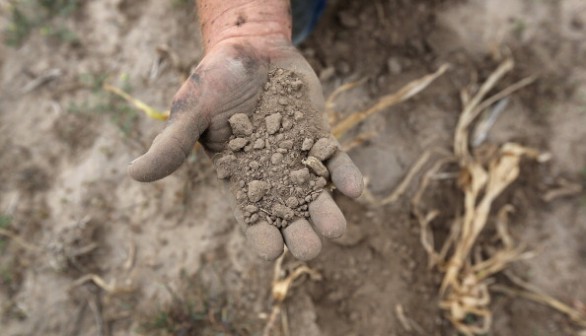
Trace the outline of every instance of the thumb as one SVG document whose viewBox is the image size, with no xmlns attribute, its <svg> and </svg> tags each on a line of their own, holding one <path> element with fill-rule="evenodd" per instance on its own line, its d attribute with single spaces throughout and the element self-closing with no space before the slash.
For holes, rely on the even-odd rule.
<svg viewBox="0 0 586 336">
<path fill-rule="evenodd" d="M 167 176 L 179 168 L 190 153 L 195 143 L 204 130 L 208 127 L 209 121 L 205 118 L 201 112 L 201 105 L 197 98 L 200 92 L 197 84 L 190 78 L 182 87 L 176 95 L 172 105 L 170 118 L 165 128 L 154 140 L 148 152 L 131 162 L 128 168 L 129 175 L 134 179 L 141 182 L 151 182 Z"/>
</svg>

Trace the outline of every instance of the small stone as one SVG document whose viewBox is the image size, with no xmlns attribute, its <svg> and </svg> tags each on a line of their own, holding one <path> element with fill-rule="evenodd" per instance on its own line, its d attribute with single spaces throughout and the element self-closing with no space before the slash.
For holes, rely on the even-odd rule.
<svg viewBox="0 0 586 336">
<path fill-rule="evenodd" d="M 288 100 L 284 97 L 282 97 L 278 99 L 278 102 L 279 104 L 284 106 L 288 105 Z"/>
<path fill-rule="evenodd" d="M 281 228 L 282 221 L 281 218 L 277 218 L 274 223 L 274 225 L 278 227 L 279 228 Z"/>
<path fill-rule="evenodd" d="M 308 205 L 306 204 L 303 205 L 299 208 L 303 211 L 307 211 L 308 209 Z"/>
<path fill-rule="evenodd" d="M 293 122 L 289 119 L 285 119 L 282 124 L 283 125 L 283 129 L 286 131 L 290 130 L 293 126 Z"/>
<path fill-rule="evenodd" d="M 288 152 L 287 149 L 282 148 L 278 148 L 277 151 L 278 153 L 285 154 Z"/>
<path fill-rule="evenodd" d="M 305 165 L 311 169 L 316 175 L 321 176 L 326 178 L 329 177 L 329 172 L 328 170 L 322 162 L 316 158 L 312 156 L 309 156 L 306 160 L 302 161 L 304 165 Z"/>
<path fill-rule="evenodd" d="M 254 214 L 252 215 L 251 215 L 250 219 L 250 223 L 254 223 L 258 221 L 259 217 L 259 215 L 258 214 Z"/>
<path fill-rule="evenodd" d="M 299 121 L 304 118 L 304 114 L 303 113 L 299 111 L 295 111 L 294 116 L 295 117 L 293 117 L 295 121 Z"/>
<path fill-rule="evenodd" d="M 249 204 L 250 205 L 246 205 L 244 208 L 245 211 L 248 212 L 252 214 L 252 213 L 256 213 L 258 211 L 258 207 L 257 207 L 253 205 Z"/>
<path fill-rule="evenodd" d="M 254 142 L 253 147 L 255 149 L 263 149 L 265 146 L 265 141 L 262 139 L 258 139 Z"/>
<path fill-rule="evenodd" d="M 318 188 L 323 188 L 327 185 L 327 181 L 324 177 L 320 177 L 316 180 L 315 185 Z"/>
<path fill-rule="evenodd" d="M 397 58 L 393 57 L 392 57 L 387 60 L 387 67 L 390 73 L 396 75 L 401 73 L 402 71 L 402 66 Z"/>
<path fill-rule="evenodd" d="M 307 151 L 311 149 L 314 143 L 314 140 L 310 138 L 305 138 L 302 144 L 301 150 L 303 151 Z"/>
<path fill-rule="evenodd" d="M 309 182 L 309 186 L 312 187 L 316 186 L 315 185 L 315 180 L 314 182 L 313 180 Z"/>
<path fill-rule="evenodd" d="M 271 88 L 271 84 L 267 82 L 266 84 L 265 82 L 264 89 L 266 91 L 267 91 Z"/>
<path fill-rule="evenodd" d="M 299 204 L 298 199 L 296 197 L 290 196 L 285 202 L 286 206 L 290 208 L 296 208 Z"/>
<path fill-rule="evenodd" d="M 281 163 L 283 159 L 283 155 L 280 153 L 274 153 L 271 157 L 271 163 L 275 165 Z"/>
<path fill-rule="evenodd" d="M 336 151 L 337 147 L 336 143 L 332 140 L 327 138 L 321 138 L 314 144 L 309 153 L 309 155 L 313 156 L 320 160 L 320 161 L 324 161 L 331 157 Z"/>
<path fill-rule="evenodd" d="M 223 179 L 231 176 L 231 165 L 236 159 L 237 158 L 233 155 L 227 155 L 218 159 L 215 164 L 218 178 Z"/>
<path fill-rule="evenodd" d="M 250 201 L 254 203 L 260 201 L 264 195 L 265 195 L 269 188 L 269 186 L 266 182 L 257 180 L 252 180 L 248 185 L 248 197 Z"/>
<path fill-rule="evenodd" d="M 319 193 L 315 193 L 311 195 L 312 199 L 312 200 L 316 200 L 319 196 Z"/>
<path fill-rule="evenodd" d="M 279 113 L 275 113 L 265 118 L 265 121 L 267 129 L 268 134 L 274 134 L 279 130 L 282 118 L 281 114 Z"/>
<path fill-rule="evenodd" d="M 284 135 L 283 134 L 279 134 L 274 138 L 278 141 L 280 141 L 284 139 Z"/>
<path fill-rule="evenodd" d="M 232 129 L 234 135 L 239 136 L 247 136 L 252 134 L 253 127 L 247 115 L 242 113 L 238 113 L 230 117 L 228 121 Z"/>
<path fill-rule="evenodd" d="M 293 148 L 293 141 L 291 140 L 285 140 L 281 142 L 280 142 L 278 146 L 280 147 L 278 148 L 291 149 Z"/>
<path fill-rule="evenodd" d="M 301 168 L 303 169 L 296 170 L 291 172 L 290 175 L 291 181 L 296 184 L 299 185 L 306 183 L 310 176 L 309 174 L 309 170 L 306 168 Z"/>
<path fill-rule="evenodd" d="M 273 206 L 272 211 L 273 215 L 274 215 L 282 219 L 289 220 L 290 220 L 294 217 L 294 213 L 292 209 L 282 204 L 278 203 Z"/>
<path fill-rule="evenodd" d="M 308 218 L 310 216 L 308 211 L 304 212 L 304 217 Z"/>
<path fill-rule="evenodd" d="M 254 170 L 258 169 L 260 166 L 260 164 L 256 161 L 251 161 L 248 166 Z"/>
<path fill-rule="evenodd" d="M 237 151 L 245 147 L 248 142 L 248 140 L 244 138 L 239 137 L 232 140 L 228 143 L 228 147 L 233 151 Z"/>
<path fill-rule="evenodd" d="M 312 201 L 312 197 L 309 195 L 304 198 L 304 199 L 306 203 L 310 203 Z"/>
<path fill-rule="evenodd" d="M 244 180 L 240 180 L 239 182 L 239 186 L 240 188 L 244 188 L 245 186 L 245 182 Z"/>
</svg>

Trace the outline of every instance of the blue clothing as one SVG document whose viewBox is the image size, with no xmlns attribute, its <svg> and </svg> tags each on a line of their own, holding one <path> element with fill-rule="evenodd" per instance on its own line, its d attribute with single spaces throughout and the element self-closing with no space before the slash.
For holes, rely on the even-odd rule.
<svg viewBox="0 0 586 336">
<path fill-rule="evenodd" d="M 304 41 L 313 30 L 324 10 L 327 0 L 291 0 L 291 7 L 293 20 L 292 35 L 293 43 L 296 45 Z"/>
</svg>

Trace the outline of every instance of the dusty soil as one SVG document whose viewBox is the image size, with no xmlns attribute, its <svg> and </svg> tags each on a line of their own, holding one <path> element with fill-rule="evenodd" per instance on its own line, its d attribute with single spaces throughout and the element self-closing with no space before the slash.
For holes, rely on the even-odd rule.
<svg viewBox="0 0 586 336">
<path fill-rule="evenodd" d="M 135 183 L 124 173 L 128 162 L 143 152 L 163 125 L 140 114 L 128 104 L 100 89 L 104 82 L 120 87 L 152 106 L 163 111 L 202 53 L 193 6 L 184 2 L 107 0 L 85 2 L 73 11 L 54 15 L 33 27 L 21 47 L 0 46 L 0 227 L 20 238 L 0 237 L 0 335 L 260 335 L 270 313 L 273 264 L 258 260 L 247 247 L 211 163 L 203 153 L 195 150 L 182 168 L 174 175 L 152 184 Z M 425 150 L 436 147 L 449 151 L 461 107 L 460 95 L 462 88 L 477 88 L 508 52 L 517 60 L 515 70 L 496 89 L 533 74 L 538 81 L 510 97 L 507 106 L 490 131 L 484 145 L 495 146 L 512 140 L 553 154 L 547 165 L 524 161 L 521 176 L 498 201 L 516 207 L 511 220 L 512 237 L 536 255 L 512 265 L 510 271 L 571 306 L 582 310 L 586 301 L 586 192 L 586 64 L 586 8 L 582 0 L 356 1 L 332 0 L 313 35 L 300 48 L 321 78 L 326 97 L 342 84 L 366 78 L 365 82 L 335 99 L 335 110 L 343 117 L 372 105 L 381 97 L 449 62 L 451 70 L 411 100 L 373 116 L 349 133 L 344 141 L 362 134 L 373 134 L 349 152 L 369 181 L 368 188 L 377 197 L 386 196 L 394 189 Z M 348 219 L 348 233 L 336 241 L 325 241 L 321 255 L 307 265 L 322 274 L 322 281 L 299 280 L 291 290 L 284 308 L 290 335 L 452 335 L 456 334 L 437 306 L 439 280 L 437 270 L 429 269 L 409 200 L 416 188 L 413 184 L 397 202 L 383 207 L 334 195 Z M 530 301 L 494 292 L 491 304 L 494 315 L 492 335 L 578 335 L 582 330 L 561 313 Z M 452 211 L 462 205 L 462 195 L 457 184 L 458 167 L 448 166 L 432 181 L 425 203 L 442 211 L 432 226 L 439 243 L 448 234 Z M 284 259 L 285 272 L 299 265 L 295 260 Z M 2 31 L 10 24 L 7 11 L 2 12 Z M 511 285 L 505 277 L 495 277 L 495 284 Z"/>
<path fill-rule="evenodd" d="M 233 133 L 224 151 L 214 158 L 218 178 L 229 180 L 229 189 L 236 197 L 237 204 L 246 224 L 255 224 L 260 220 L 284 229 L 296 218 L 309 217 L 308 204 L 317 198 L 327 185 L 328 171 L 324 164 L 337 150 L 336 141 L 328 139 L 328 133 L 314 121 L 317 111 L 312 109 L 308 100 L 306 84 L 298 75 L 293 72 L 278 68 L 270 71 L 263 93 L 251 118 L 245 114 L 236 114 L 229 119 Z"/>
</svg>

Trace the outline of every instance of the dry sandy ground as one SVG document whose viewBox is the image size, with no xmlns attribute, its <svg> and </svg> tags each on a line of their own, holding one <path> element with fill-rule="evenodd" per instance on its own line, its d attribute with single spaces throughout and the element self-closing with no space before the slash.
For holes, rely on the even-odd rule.
<svg viewBox="0 0 586 336">
<path fill-rule="evenodd" d="M 3 229 L 16 233 L 21 240 L 0 238 L 0 335 L 119 335 L 152 334 L 202 335 L 260 335 L 271 307 L 270 293 L 273 264 L 262 262 L 248 251 L 210 164 L 201 151 L 196 151 L 176 174 L 150 185 L 133 182 L 125 173 L 126 164 L 144 151 L 163 125 L 142 115 L 99 88 L 103 80 L 131 91 L 132 95 L 159 109 L 166 110 L 173 94 L 202 55 L 193 7 L 182 2 L 105 0 L 85 2 L 76 12 L 50 22 L 73 31 L 80 39 L 73 43 L 35 30 L 19 49 L 0 45 L 0 209 Z M 487 137 L 488 145 L 514 141 L 552 153 L 553 159 L 546 164 L 523 162 L 523 174 L 499 202 L 516 206 L 512 221 L 513 237 L 537 253 L 532 259 L 513 264 L 513 272 L 570 305 L 583 310 L 586 297 L 586 196 L 583 190 L 586 181 L 586 3 L 581 0 L 357 1 L 333 0 L 313 36 L 300 47 L 322 79 L 326 96 L 342 84 L 366 77 L 368 81 L 337 99 L 336 109 L 346 114 L 368 107 L 383 95 L 450 62 L 453 69 L 412 100 L 368 119 L 352 133 L 375 132 L 375 136 L 349 151 L 378 197 L 390 193 L 425 149 L 435 147 L 449 149 L 460 109 L 459 90 L 484 80 L 497 65 L 495 53 L 507 49 L 518 63 L 508 82 L 530 75 L 538 75 L 537 82 L 514 95 Z M 308 265 L 323 275 L 320 282 L 306 279 L 292 289 L 285 308 L 290 335 L 456 335 L 437 307 L 439 280 L 436 270 L 427 269 L 427 256 L 419 242 L 419 227 L 409 208 L 413 187 L 398 202 L 384 207 L 373 207 L 364 200 L 357 202 L 336 196 L 348 218 L 348 234 L 337 242 L 325 242 L 322 254 Z M 526 300 L 495 293 L 491 306 L 494 312 L 493 335 L 578 335 L 580 329 L 556 311 Z M 447 210 L 461 206 L 461 197 L 453 177 L 433 182 L 433 201 Z M 543 197 L 548 191 L 570 184 L 575 191 L 546 202 Z M 449 210 L 433 226 L 439 237 L 448 232 Z M 399 304 L 416 327 L 407 331 L 396 313 Z M 31 89 L 30 83 L 52 71 L 59 73 L 51 80 Z M 105 284 L 86 278 L 91 274 L 99 276 Z M 286 268 L 295 267 L 295 260 L 285 259 Z M 3 29 L 8 25 L 7 13 L 3 13 Z M 454 173 L 457 167 L 447 167 L 445 173 Z M 506 280 L 498 276 L 494 281 L 506 284 Z"/>
</svg>

